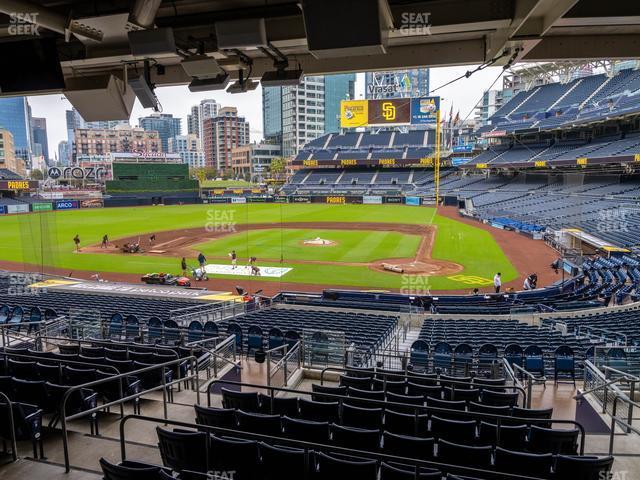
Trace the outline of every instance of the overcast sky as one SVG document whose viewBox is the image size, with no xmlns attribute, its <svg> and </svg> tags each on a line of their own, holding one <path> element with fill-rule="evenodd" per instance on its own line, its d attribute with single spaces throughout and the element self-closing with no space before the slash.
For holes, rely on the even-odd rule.
<svg viewBox="0 0 640 480">
<path fill-rule="evenodd" d="M 262 104 L 260 86 L 255 91 L 234 95 L 223 92 L 190 93 L 185 85 L 177 87 L 162 87 L 157 89 L 157 95 L 162 105 L 164 113 L 170 113 L 182 119 L 182 130 L 186 133 L 186 117 L 191 107 L 206 98 L 213 98 L 223 106 L 237 106 L 240 115 L 246 117 L 250 123 L 251 137 L 252 141 L 259 141 L 262 137 Z M 454 115 L 459 110 L 461 119 L 464 119 L 478 101 L 483 93 L 501 72 L 501 68 L 493 67 L 477 72 L 469 78 L 462 79 L 433 93 L 442 97 L 442 112 L 448 116 L 452 102 Z M 70 109 L 71 105 L 63 95 L 29 96 L 33 117 L 46 117 L 47 123 L 50 158 L 57 156 L 57 147 L 59 142 L 67 139 L 65 114 L 65 110 Z M 474 68 L 474 66 L 466 67 L 451 67 L 431 69 L 430 86 L 432 90 Z M 137 99 L 129 122 L 134 126 L 138 124 L 138 118 L 153 113 L 151 109 L 143 109 Z M 355 97 L 364 98 L 364 74 L 358 74 Z M 500 79 L 493 88 L 500 88 L 501 83 Z"/>
</svg>

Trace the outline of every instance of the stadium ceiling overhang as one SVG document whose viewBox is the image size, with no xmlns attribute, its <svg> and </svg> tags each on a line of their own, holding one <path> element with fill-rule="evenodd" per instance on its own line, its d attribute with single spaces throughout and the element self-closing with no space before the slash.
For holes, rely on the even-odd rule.
<svg viewBox="0 0 640 480">
<path fill-rule="evenodd" d="M 3 42 L 53 38 L 65 79 L 109 74 L 126 81 L 125 64 L 134 73 L 142 70 L 145 59 L 152 59 L 148 79 L 155 86 L 189 84 L 194 77 L 187 74 L 182 61 L 203 54 L 213 59 L 222 70 L 237 76 L 239 71 L 255 81 L 274 69 L 274 54 L 266 49 L 273 47 L 308 75 L 404 68 L 479 64 L 500 56 L 496 65 L 506 65 L 510 60 L 532 62 L 560 60 L 620 59 L 640 57 L 640 7 L 637 2 L 604 2 L 597 0 L 451 0 L 429 1 L 395 0 L 275 0 L 176 0 L 171 2 L 159 0 L 61 0 L 56 2 L 14 0 L 0 2 L 0 34 Z M 150 31 L 157 27 L 167 29 L 176 47 L 145 55 L 134 54 L 129 41 L 128 30 Z M 12 94 L 61 92 L 65 88 L 38 86 Z"/>
</svg>

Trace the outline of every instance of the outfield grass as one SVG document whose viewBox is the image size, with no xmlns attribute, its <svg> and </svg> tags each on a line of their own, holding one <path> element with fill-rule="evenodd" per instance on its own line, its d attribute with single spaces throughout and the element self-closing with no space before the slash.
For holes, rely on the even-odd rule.
<svg viewBox="0 0 640 480">
<path fill-rule="evenodd" d="M 70 272 L 77 270 L 141 273 L 153 271 L 179 272 L 180 259 L 137 256 L 125 257 L 109 255 L 74 253 L 73 237 L 79 233 L 82 245 L 98 244 L 105 233 L 112 239 L 166 230 L 199 227 L 219 223 L 341 222 L 380 222 L 436 225 L 438 231 L 433 251 L 433 258 L 453 261 L 463 265 L 466 282 L 461 283 L 460 278 L 432 277 L 427 280 L 431 288 L 437 290 L 473 288 L 482 284 L 471 281 L 468 277 L 478 276 L 490 281 L 495 271 L 501 271 L 505 282 L 516 278 L 518 274 L 490 234 L 484 230 L 435 215 L 432 208 L 391 205 L 258 204 L 224 205 L 194 205 L 75 210 L 0 217 L 0 260 L 50 265 L 66 269 Z M 366 267 L 301 264 L 288 264 L 286 257 L 284 264 L 295 268 L 279 281 L 379 288 L 401 288 L 405 285 L 400 275 L 373 271 Z M 405 249 L 404 239 L 398 243 Z"/>
<path fill-rule="evenodd" d="M 239 256 L 246 258 L 254 256 L 260 259 L 306 260 L 340 262 L 371 262 L 377 260 L 392 258 L 413 258 L 419 246 L 421 237 L 416 235 L 408 235 L 397 232 L 371 231 L 324 230 L 320 229 L 283 229 L 248 230 L 194 246 L 208 257 L 225 257 L 234 249 Z M 316 246 L 304 245 L 303 241 L 314 239 L 318 237 L 336 242 L 333 246 Z"/>
</svg>

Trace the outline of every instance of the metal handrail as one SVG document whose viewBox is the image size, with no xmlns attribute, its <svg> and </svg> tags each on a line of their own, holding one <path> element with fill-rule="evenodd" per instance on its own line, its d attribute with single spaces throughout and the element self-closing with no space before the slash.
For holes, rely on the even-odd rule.
<svg viewBox="0 0 640 480">
<path fill-rule="evenodd" d="M 319 394 L 325 397 L 334 399 L 340 404 L 347 401 L 356 399 L 359 402 L 366 402 L 382 408 L 389 408 L 398 407 L 402 409 L 413 408 L 417 419 L 419 412 L 434 413 L 440 413 L 465 417 L 471 417 L 474 419 L 486 419 L 493 420 L 493 423 L 500 427 L 502 420 L 511 420 L 516 418 L 524 423 L 531 424 L 553 424 L 553 423 L 574 425 L 580 431 L 580 437 L 579 454 L 583 455 L 584 451 L 586 431 L 583 426 L 579 422 L 572 420 L 563 420 L 557 419 L 516 417 L 478 412 L 474 412 L 437 407 L 402 403 L 385 400 L 369 399 L 322 392 L 317 392 L 247 383 L 221 379 L 218 379 L 211 382 L 207 389 L 207 406 L 211 407 L 211 392 L 213 385 L 217 383 L 233 385 L 241 387 L 248 387 L 254 389 L 261 389 L 270 391 L 272 398 L 276 392 L 294 393 L 308 395 Z"/>
<path fill-rule="evenodd" d="M 13 412 L 13 404 L 9 398 L 4 392 L 0 392 L 0 401 L 7 404 L 9 415 L 9 428 L 11 439 L 10 438 L 11 444 L 13 462 L 17 460 L 17 445 L 15 429 L 15 424 Z"/>
<path fill-rule="evenodd" d="M 284 348 L 285 353 L 281 359 L 276 362 L 274 368 L 273 367 L 274 374 L 282 368 L 284 369 L 284 385 L 286 388 L 288 381 L 288 371 L 287 366 L 290 359 L 294 354 L 300 354 L 301 346 L 301 342 L 297 341 L 291 349 L 287 351 L 288 347 L 288 343 L 267 351 L 267 385 L 271 386 L 271 377 L 273 376 L 271 373 L 271 353 L 280 349 Z M 296 367 L 300 368 L 300 356 L 298 356 L 298 366 Z"/>
<path fill-rule="evenodd" d="M 175 350 L 169 346 L 153 344 L 148 344 L 133 342 L 123 342 L 95 339 L 80 339 L 65 337 L 59 337 L 41 336 L 38 338 L 50 341 L 63 341 L 69 344 L 88 344 L 93 345 L 95 344 L 107 347 L 117 345 L 126 347 L 127 353 L 131 348 L 153 350 L 162 350 L 167 351 L 179 358 L 179 356 Z"/>
<path fill-rule="evenodd" d="M 632 382 L 636 382 L 640 381 L 640 377 L 634 375 L 606 365 L 604 365 L 600 367 L 600 368 L 606 371 L 611 371 L 611 372 L 620 374 L 625 377 L 627 381 Z"/>
<path fill-rule="evenodd" d="M 351 457 L 355 455 L 384 462 L 402 462 L 417 470 L 423 467 L 440 469 L 445 474 L 452 471 L 458 474 L 479 476 L 483 478 L 523 480 L 539 480 L 539 477 L 533 477 L 471 467 L 460 465 L 455 465 L 383 453 L 356 449 L 292 439 L 282 436 L 267 435 L 206 425 L 132 414 L 124 417 L 120 422 L 120 438 L 121 458 L 123 462 L 127 460 L 126 449 L 126 435 L 125 430 L 126 422 L 133 420 L 177 426 L 219 435 L 226 437 L 242 438 L 257 441 L 273 441 L 280 445 L 302 449 L 307 453 L 313 451 L 321 451 L 334 452 Z M 207 451 L 207 464 L 209 459 Z"/>
<path fill-rule="evenodd" d="M 522 393 L 523 399 L 523 405 L 529 405 L 525 408 L 530 408 L 530 397 L 522 386 L 514 385 L 505 385 L 500 387 L 502 388 L 514 389 Z M 323 385 L 325 372 L 329 370 L 340 372 L 353 372 L 360 371 L 356 368 L 326 367 L 321 371 L 320 380 L 320 384 Z M 402 373 L 389 373 L 385 372 L 381 373 L 385 376 L 400 377 L 406 379 L 412 378 L 410 372 Z M 469 386 L 468 382 L 446 379 L 446 383 L 454 385 L 460 385 Z M 371 371 L 372 375 L 376 373 L 376 371 Z M 419 374 L 414 377 L 420 379 Z M 364 372 L 369 370 L 363 369 Z"/>
<path fill-rule="evenodd" d="M 188 380 L 195 380 L 196 386 L 195 390 L 198 404 L 200 403 L 199 375 L 196 357 L 191 356 L 151 366 L 125 373 L 116 375 L 112 377 L 101 379 L 70 387 L 65 393 L 61 401 L 60 410 L 60 416 L 63 440 L 64 461 L 66 474 L 70 471 L 69 447 L 67 422 L 93 414 L 111 406 L 120 405 L 149 393 L 160 390 L 163 392 L 163 407 L 165 420 L 168 418 L 167 399 L 167 388 L 175 384 Z M 120 398 L 116 400 L 101 405 L 66 417 L 66 410 L 67 402 L 73 392 L 114 381 L 118 379 L 120 388 Z M 155 370 L 156 369 L 162 369 L 163 375 L 161 375 L 162 381 L 161 385 L 124 397 L 122 387 L 122 379 L 132 376 L 137 376 L 142 373 Z M 167 383 L 164 374 L 165 368 L 180 364 L 186 360 L 189 360 L 196 373 L 172 381 Z"/>
<path fill-rule="evenodd" d="M 72 360 L 43 357 L 41 357 L 36 355 L 20 354 L 9 352 L 9 353 L 0 351 L 0 354 L 4 356 L 4 361 L 5 365 L 8 365 L 8 359 L 15 357 L 20 358 L 24 358 L 38 362 L 43 361 L 49 361 L 49 362 L 53 360 L 59 362 L 59 368 L 63 364 L 70 364 L 84 366 L 90 366 L 102 370 L 106 369 L 110 369 L 114 370 L 116 374 L 122 373 L 115 367 L 111 365 L 99 364 L 100 363 L 83 362 Z"/>
<path fill-rule="evenodd" d="M 66 321 L 66 317 L 62 316 L 57 317 L 48 321 L 44 319 L 39 321 L 31 322 L 32 321 L 27 322 L 23 321 L 15 323 L 10 323 L 10 321 L 0 324 L 0 337 L 2 341 L 0 346 L 9 346 L 9 342 L 7 342 L 7 336 L 12 336 L 11 331 L 16 328 L 19 330 L 23 327 L 28 327 L 35 326 L 46 329 Z M 19 334 L 18 330 L 17 334 Z"/>
<path fill-rule="evenodd" d="M 619 337 L 624 339 L 624 345 L 620 346 L 629 346 L 628 337 L 626 334 L 619 332 L 600 327 L 595 327 L 586 325 L 578 326 L 578 334 L 580 334 L 582 330 L 590 330 L 598 332 L 603 332 L 607 335 L 611 335 L 615 337 Z M 591 338 L 587 331 L 585 335 Z"/>
</svg>

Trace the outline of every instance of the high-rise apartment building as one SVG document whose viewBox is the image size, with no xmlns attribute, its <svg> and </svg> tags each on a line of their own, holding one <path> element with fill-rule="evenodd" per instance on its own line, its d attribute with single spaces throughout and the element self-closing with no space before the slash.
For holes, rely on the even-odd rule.
<svg viewBox="0 0 640 480">
<path fill-rule="evenodd" d="M 249 124 L 244 117 L 238 116 L 237 108 L 233 107 L 224 107 L 219 110 L 217 117 L 205 119 L 203 123 L 203 134 L 202 141 L 204 149 L 205 159 L 206 166 L 215 168 L 220 171 L 231 172 L 232 161 L 231 160 L 231 153 L 232 149 L 250 143 Z"/>
<path fill-rule="evenodd" d="M 32 154 L 32 137 L 30 109 L 28 105 L 26 97 L 7 97 L 5 98 L 0 98 L 0 127 L 10 131 L 13 137 L 13 143 L 16 157 L 21 158 L 29 166 Z"/>
<path fill-rule="evenodd" d="M 339 120 L 340 104 L 342 100 L 354 98 L 356 74 L 339 74 L 326 76 L 306 76 L 297 87 L 275 87 L 263 89 L 263 117 L 264 137 L 266 142 L 282 144 L 282 155 L 286 157 L 295 155 L 301 147 L 309 141 L 326 133 L 339 131 Z"/>
<path fill-rule="evenodd" d="M 166 152 L 168 151 L 168 143 L 169 139 L 181 134 L 181 119 L 174 117 L 172 114 L 156 113 L 139 119 L 139 123 L 140 127 L 147 131 L 154 131 L 158 133 L 161 141 L 162 149 L 161 151 Z"/>
<path fill-rule="evenodd" d="M 75 129 L 76 162 L 85 161 L 90 161 L 100 157 L 104 157 L 111 153 L 122 153 L 135 152 L 143 154 L 162 152 L 159 132 L 147 130 L 139 127 L 132 127 L 128 125 L 120 125 L 115 128 L 106 130 L 94 129 Z"/>
<path fill-rule="evenodd" d="M 39 151 L 39 152 L 44 158 L 47 163 L 49 160 L 49 154 L 47 134 L 47 129 L 46 118 L 32 117 L 32 141 L 35 152 L 37 146 Z"/>
<path fill-rule="evenodd" d="M 201 148 L 200 150 L 198 137 L 194 134 L 190 134 L 186 135 L 180 135 L 173 138 L 169 139 L 169 152 L 179 154 L 184 163 L 188 163 L 190 168 L 201 168 L 205 167 L 204 153 Z"/>
</svg>

